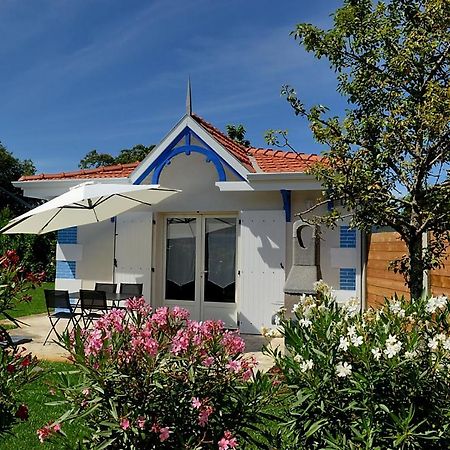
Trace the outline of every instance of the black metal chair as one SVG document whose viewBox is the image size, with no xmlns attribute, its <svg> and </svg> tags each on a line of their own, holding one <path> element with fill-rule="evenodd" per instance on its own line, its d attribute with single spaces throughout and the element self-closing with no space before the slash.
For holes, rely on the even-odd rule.
<svg viewBox="0 0 450 450">
<path fill-rule="evenodd" d="M 91 324 L 95 320 L 99 319 L 108 309 L 105 291 L 101 291 L 80 289 L 79 293 L 80 295 L 80 305 L 83 322 L 85 328 Z"/>
<path fill-rule="evenodd" d="M 98 283 L 98 281 L 95 285 L 95 291 L 103 291 L 107 293 L 116 293 L 117 288 L 117 284 L 115 283 Z"/>
<path fill-rule="evenodd" d="M 14 348 L 27 343 L 32 342 L 32 338 L 30 338 L 26 336 L 11 336 L 4 327 L 0 326 L 0 348 Z"/>
<path fill-rule="evenodd" d="M 120 286 L 120 293 L 123 294 L 128 294 L 133 297 L 135 296 L 138 297 L 142 296 L 143 286 L 143 284 L 125 283 L 121 283 Z"/>
<path fill-rule="evenodd" d="M 53 331 L 59 339 L 61 337 L 56 328 L 57 325 L 60 320 L 67 320 L 67 323 L 64 332 L 68 329 L 71 323 L 75 327 L 81 318 L 81 314 L 75 312 L 73 306 L 71 305 L 68 291 L 62 290 L 50 290 L 46 289 L 44 290 L 47 312 L 50 322 L 51 328 L 44 341 L 44 345 L 46 344 Z"/>
</svg>

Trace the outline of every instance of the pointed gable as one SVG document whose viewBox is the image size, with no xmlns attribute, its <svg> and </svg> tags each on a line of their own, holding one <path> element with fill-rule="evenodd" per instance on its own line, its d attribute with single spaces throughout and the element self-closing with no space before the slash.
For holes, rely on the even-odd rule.
<svg viewBox="0 0 450 450">
<path fill-rule="evenodd" d="M 195 147 L 212 160 L 220 172 L 220 165 L 229 168 L 243 180 L 248 173 L 303 173 L 308 171 L 313 164 L 325 160 L 321 156 L 314 154 L 297 153 L 289 151 L 248 147 L 236 142 L 197 114 L 193 113 L 189 115 L 185 115 L 160 143 L 143 161 L 127 164 L 121 164 L 96 168 L 49 174 L 43 174 L 21 177 L 19 181 L 23 181 L 87 179 L 101 179 L 130 178 L 131 182 L 139 184 L 153 171 L 157 170 L 161 171 L 166 163 L 180 152 L 181 148 L 185 147 L 185 153 L 189 153 L 189 146 Z"/>
<path fill-rule="evenodd" d="M 238 143 L 227 136 L 211 124 L 193 112 L 192 117 L 204 130 L 219 143 L 237 159 L 251 172 L 255 172 L 255 168 L 254 168 L 248 155 L 248 148 Z"/>
</svg>

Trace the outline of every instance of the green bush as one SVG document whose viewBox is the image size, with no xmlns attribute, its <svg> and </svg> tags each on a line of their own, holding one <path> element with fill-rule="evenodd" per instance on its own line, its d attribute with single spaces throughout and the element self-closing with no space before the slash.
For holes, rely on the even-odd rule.
<svg viewBox="0 0 450 450">
<path fill-rule="evenodd" d="M 188 312 L 180 308 L 159 308 L 154 311 L 141 298 L 128 301 L 128 310 L 113 310 L 97 321 L 91 330 L 77 330 L 65 336 L 65 346 L 70 352 L 79 376 L 77 382 L 71 382 L 63 376 L 55 389 L 62 402 L 67 405 L 67 414 L 38 430 L 40 439 L 63 439 L 64 423 L 81 417 L 89 433 L 79 444 L 81 448 L 135 449 L 215 449 L 226 450 L 238 447 L 242 448 L 245 443 L 258 441 L 258 431 L 263 421 L 265 408 L 271 401 L 275 388 L 268 377 L 253 370 L 255 363 L 253 358 L 243 356 L 244 342 L 235 332 L 225 330 L 221 321 L 196 322 L 188 320 Z M 259 442 L 256 448 L 265 448 Z"/>
<path fill-rule="evenodd" d="M 20 404 L 20 393 L 23 388 L 36 377 L 37 372 L 33 370 L 37 365 L 36 359 L 16 348 L 4 348 L 12 346 L 9 335 L 4 326 L 0 324 L 0 381 L 0 436 L 9 431 L 17 419 L 26 420 L 28 416 L 28 407 L 24 404 Z M 16 324 L 16 320 L 7 313 L 20 302 L 29 301 L 29 290 L 39 285 L 44 277 L 43 273 L 36 274 L 29 271 L 22 265 L 16 251 L 10 250 L 0 257 L 0 319 L 6 318 Z"/>
<path fill-rule="evenodd" d="M 319 281 L 316 296 L 303 296 L 299 304 L 295 305 L 293 311 L 295 318 L 291 320 L 282 315 L 280 329 L 286 340 L 287 355 L 275 352 L 276 362 L 284 378 L 289 395 L 286 424 L 286 449 L 386 449 L 390 448 L 409 449 L 450 449 L 449 413 L 450 409 L 450 304 L 445 296 L 420 299 L 410 302 L 395 297 L 378 310 L 371 309 L 363 313 L 359 313 L 359 307 L 354 301 L 341 308 L 335 301 L 328 287 Z"/>
<path fill-rule="evenodd" d="M 47 281 L 54 281 L 55 273 L 55 263 L 56 233 L 48 233 L 43 235 L 20 234 L 10 235 L 0 235 L 0 255 L 5 253 L 10 250 L 14 250 L 19 256 L 21 261 L 30 271 L 37 272 L 45 272 Z M 7 224 L 12 217 L 11 211 L 7 208 L 0 209 L 0 228 Z"/>
</svg>

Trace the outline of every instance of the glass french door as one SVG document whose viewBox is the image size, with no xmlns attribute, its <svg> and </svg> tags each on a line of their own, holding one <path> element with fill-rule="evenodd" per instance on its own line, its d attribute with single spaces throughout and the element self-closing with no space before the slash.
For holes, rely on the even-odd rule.
<svg viewBox="0 0 450 450">
<path fill-rule="evenodd" d="M 188 216 L 171 216 L 166 218 L 165 257 L 165 273 L 164 280 L 165 304 L 169 306 L 182 306 L 190 311 L 192 319 L 197 320 L 219 319 L 224 321 L 227 327 L 237 327 L 236 290 L 236 217 L 214 215 L 190 215 Z"/>
</svg>

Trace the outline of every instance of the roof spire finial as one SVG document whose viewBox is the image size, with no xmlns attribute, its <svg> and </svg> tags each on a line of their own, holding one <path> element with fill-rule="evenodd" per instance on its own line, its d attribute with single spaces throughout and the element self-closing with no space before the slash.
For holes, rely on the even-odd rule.
<svg viewBox="0 0 450 450">
<path fill-rule="evenodd" d="M 190 75 L 188 78 L 187 88 L 186 105 L 186 114 L 190 116 L 191 114 L 192 116 L 192 101 L 191 90 L 191 86 Z"/>
</svg>

